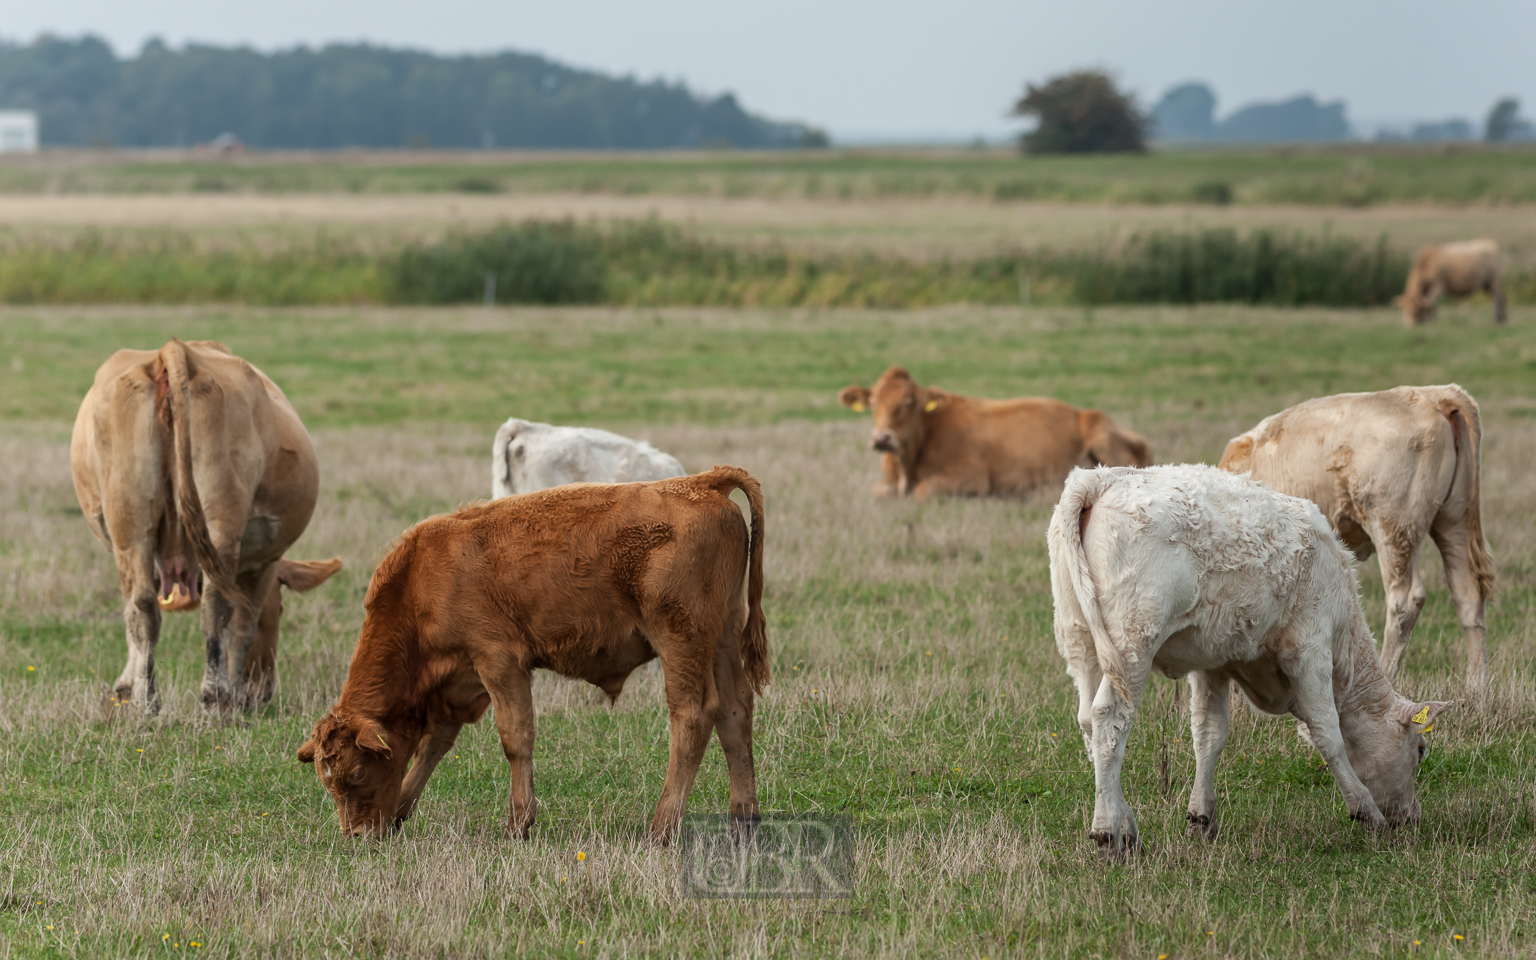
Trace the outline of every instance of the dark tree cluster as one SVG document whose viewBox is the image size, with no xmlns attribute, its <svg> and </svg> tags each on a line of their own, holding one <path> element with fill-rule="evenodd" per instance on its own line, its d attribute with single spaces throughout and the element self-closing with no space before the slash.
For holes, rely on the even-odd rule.
<svg viewBox="0 0 1536 960">
<path fill-rule="evenodd" d="M 1013 115 L 1038 118 L 1037 128 L 1022 137 L 1022 148 L 1027 153 L 1141 152 L 1145 150 L 1145 119 L 1130 96 L 1119 91 L 1108 75 L 1095 71 L 1079 71 L 1051 79 L 1042 86 L 1028 85 L 1025 94 L 1015 105 Z"/>
<path fill-rule="evenodd" d="M 273 52 L 190 44 L 177 50 L 152 40 L 133 58 L 119 59 L 105 42 L 90 36 L 74 40 L 44 37 L 30 44 L 0 44 L 0 109 L 29 109 L 38 112 L 42 141 L 49 145 L 186 146 L 231 132 L 248 145 L 266 148 L 320 149 L 341 147 L 564 148 L 790 147 L 825 143 L 825 135 L 803 124 L 771 122 L 746 112 L 731 94 L 704 99 L 680 84 L 612 77 L 567 67 L 539 56 L 512 52 L 446 57 L 419 51 L 363 45 L 335 45 Z"/>
</svg>

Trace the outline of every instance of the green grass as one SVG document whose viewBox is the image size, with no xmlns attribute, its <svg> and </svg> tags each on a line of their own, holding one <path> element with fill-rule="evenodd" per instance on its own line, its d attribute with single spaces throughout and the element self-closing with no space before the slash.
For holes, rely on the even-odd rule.
<svg viewBox="0 0 1536 960">
<path fill-rule="evenodd" d="M 390 152 L 292 155 L 253 154 L 229 161 L 191 161 L 172 153 L 158 159 L 135 153 L 80 152 L 0 165 L 0 191 L 13 192 L 452 192 L 561 192 L 831 198 L 966 196 L 992 200 L 1047 200 L 1100 203 L 1196 203 L 1362 205 L 1393 202 L 1482 203 L 1536 203 L 1536 170 L 1528 147 L 1376 147 L 1352 145 L 1339 147 L 1159 152 L 1144 156 L 1021 157 L 1009 151 L 846 150 L 760 153 L 702 152 L 690 154 L 402 154 Z"/>
<path fill-rule="evenodd" d="M 945 309 L 928 311 L 7 309 L 0 338 L 0 582 L 0 953 L 10 956 L 718 956 L 722 955 L 1032 957 L 1527 956 L 1536 944 L 1536 816 L 1532 806 L 1536 583 L 1536 314 L 1522 308 L 1500 329 L 1477 307 L 1448 309 L 1434 325 L 1405 332 L 1393 312 L 1217 309 Z M 1101 864 L 1086 836 L 1093 782 L 1074 721 L 1074 695 L 1053 647 L 1043 532 L 1050 501 L 872 502 L 875 459 L 862 444 L 868 421 L 835 406 L 836 388 L 873 379 L 888 362 L 904 362 L 925 382 L 993 397 L 1038 392 L 1099 406 L 1148 435 L 1160 460 L 1212 459 L 1228 436 L 1290 401 L 1322 393 L 1457 379 L 1483 401 L 1485 518 L 1502 579 L 1488 634 L 1497 683 L 1488 698 L 1465 697 L 1458 627 L 1435 560 L 1425 562 L 1430 593 L 1401 689 L 1456 700 L 1417 779 L 1426 816 L 1420 826 L 1377 837 L 1348 821 L 1336 789 L 1288 721 L 1261 720 L 1240 709 L 1218 779 L 1224 834 L 1211 846 L 1183 838 L 1183 811 L 1193 767 L 1179 685 L 1154 679 L 1129 742 L 1125 784 L 1150 849 L 1131 865 Z M 405 524 L 485 492 L 493 426 L 507 415 L 614 426 L 652 439 L 695 469 L 736 461 L 762 478 L 768 498 L 768 600 L 775 683 L 758 707 L 757 757 L 764 807 L 775 811 L 848 813 L 856 822 L 857 889 L 852 901 L 699 902 L 679 896 L 677 856 L 640 845 L 666 762 L 666 727 L 657 677 L 641 672 L 613 710 L 589 687 L 541 675 L 537 682 L 539 822 L 529 843 L 502 841 L 508 773 L 490 723 L 467 729 L 403 835 L 375 844 L 343 841 L 318 780 L 292 754 L 341 684 L 372 563 Z M 116 346 L 155 346 L 171 334 L 222 339 L 282 384 L 317 438 L 325 490 L 297 556 L 343 555 L 349 567 L 317 592 L 287 602 L 277 701 L 247 725 L 208 722 L 194 702 L 202 658 L 193 617 L 171 617 L 159 651 L 166 714 L 149 723 L 98 704 L 124 656 L 114 570 L 76 511 L 67 471 L 66 426 L 95 366 Z M 689 810 L 718 813 L 727 800 L 724 763 L 711 746 Z M 1361 569 L 1368 616 L 1381 627 L 1381 583 L 1370 563 Z"/>
</svg>

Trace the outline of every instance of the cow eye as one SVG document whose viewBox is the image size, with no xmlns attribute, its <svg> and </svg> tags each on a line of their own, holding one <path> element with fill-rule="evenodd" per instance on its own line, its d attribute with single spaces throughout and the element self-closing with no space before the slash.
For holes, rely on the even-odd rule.
<svg viewBox="0 0 1536 960">
<path fill-rule="evenodd" d="M 352 772 L 348 778 L 349 783 L 355 786 L 362 783 L 366 775 L 366 771 L 360 766 Z"/>
<path fill-rule="evenodd" d="M 1427 754 L 1428 750 L 1427 744 L 1421 739 L 1417 746 L 1417 753 L 1418 761 L 1421 762 Z"/>
</svg>

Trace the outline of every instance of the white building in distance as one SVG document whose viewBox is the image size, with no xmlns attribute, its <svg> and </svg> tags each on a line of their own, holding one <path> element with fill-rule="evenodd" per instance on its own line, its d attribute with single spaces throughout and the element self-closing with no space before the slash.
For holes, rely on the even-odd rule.
<svg viewBox="0 0 1536 960">
<path fill-rule="evenodd" d="M 18 152 L 31 153 L 38 151 L 38 122 L 37 113 L 30 111 L 0 111 L 0 153 L 13 153 Z"/>
</svg>

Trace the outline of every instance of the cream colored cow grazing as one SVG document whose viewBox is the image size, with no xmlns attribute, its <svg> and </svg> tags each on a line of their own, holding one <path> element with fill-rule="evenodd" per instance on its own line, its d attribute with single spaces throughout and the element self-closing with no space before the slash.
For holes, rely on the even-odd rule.
<svg viewBox="0 0 1536 960">
<path fill-rule="evenodd" d="M 1214 840 L 1217 830 L 1214 772 L 1229 731 L 1229 684 L 1235 681 L 1260 712 L 1295 715 L 1329 767 L 1352 817 L 1380 828 L 1418 819 L 1413 772 L 1427 751 L 1423 735 L 1450 702 L 1412 702 L 1396 693 L 1380 666 L 1361 606 L 1352 560 L 1312 502 L 1278 493 L 1258 483 L 1203 464 L 1072 471 L 1048 530 L 1057 645 L 1080 692 L 1079 721 L 1095 771 L 1096 800 L 1090 835 L 1107 855 L 1124 856 L 1139 848 L 1136 819 L 1121 790 L 1120 771 L 1131 724 L 1153 667 L 1172 679 L 1188 675 L 1196 774 L 1188 809 L 1190 832 Z"/>
<path fill-rule="evenodd" d="M 1496 323 L 1503 324 L 1507 319 L 1506 300 L 1500 284 L 1501 252 L 1497 243 L 1489 238 L 1422 248 L 1417 255 L 1403 293 L 1392 301 L 1402 309 L 1405 326 L 1413 327 L 1433 318 L 1437 301 L 1444 293 L 1461 298 L 1485 291 L 1494 302 Z"/>
<path fill-rule="evenodd" d="M 1362 561 L 1377 551 L 1388 604 L 1381 655 L 1388 678 L 1396 677 L 1427 594 L 1418 567 L 1418 550 L 1428 535 L 1440 550 L 1447 580 L 1466 639 L 1468 683 L 1476 687 L 1487 683 L 1485 605 L 1494 590 L 1494 564 L 1482 531 L 1480 501 L 1480 418 L 1476 401 L 1458 385 L 1402 387 L 1374 393 L 1343 394 L 1306 401 L 1274 415 L 1228 443 L 1219 466 L 1248 475 L 1283 493 L 1307 498 L 1317 504 L 1343 542 Z"/>
</svg>

